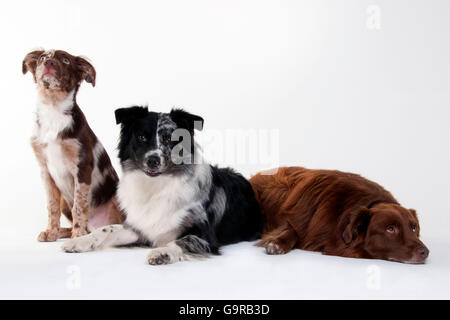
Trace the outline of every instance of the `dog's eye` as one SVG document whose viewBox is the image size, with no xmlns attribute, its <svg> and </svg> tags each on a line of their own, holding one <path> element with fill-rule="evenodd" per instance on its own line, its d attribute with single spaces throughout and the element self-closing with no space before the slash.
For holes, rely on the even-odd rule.
<svg viewBox="0 0 450 320">
<path fill-rule="evenodd" d="M 70 60 L 68 58 L 64 57 L 63 56 L 62 61 L 64 64 L 70 64 Z"/>
<path fill-rule="evenodd" d="M 390 233 L 395 233 L 396 229 L 394 225 L 389 225 L 386 229 L 387 232 Z"/>
<path fill-rule="evenodd" d="M 46 59 L 46 55 L 45 57 L 44 55 L 40 57 L 40 60 L 43 61 Z"/>
<path fill-rule="evenodd" d="M 146 137 L 142 135 L 139 135 L 137 138 L 138 141 L 142 143 L 147 141 Z"/>
<path fill-rule="evenodd" d="M 168 144 L 171 142 L 171 135 L 169 134 L 164 134 L 162 137 L 162 139 L 163 143 Z"/>
<path fill-rule="evenodd" d="M 412 231 L 415 233 L 417 230 L 417 226 L 415 225 L 412 226 Z"/>
</svg>

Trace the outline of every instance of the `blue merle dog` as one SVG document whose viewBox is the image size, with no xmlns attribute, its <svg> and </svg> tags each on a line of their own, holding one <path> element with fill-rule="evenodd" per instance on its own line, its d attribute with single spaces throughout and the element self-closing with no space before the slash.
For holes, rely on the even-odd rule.
<svg viewBox="0 0 450 320">
<path fill-rule="evenodd" d="M 243 176 L 228 168 L 219 168 L 206 163 L 201 157 L 194 139 L 194 129 L 202 129 L 204 119 L 180 109 L 174 109 L 169 113 L 149 112 L 146 107 L 132 107 L 115 110 L 117 124 L 121 124 L 121 132 L 119 146 L 119 156 L 123 171 L 123 175 L 118 188 L 118 198 L 120 206 L 126 216 L 124 225 L 111 225 L 96 230 L 90 234 L 67 242 L 62 246 L 65 252 L 83 252 L 110 246 L 148 245 L 152 247 L 147 260 L 149 264 L 155 265 L 166 264 L 219 253 L 220 246 L 243 241 L 251 241 L 259 238 L 263 227 L 263 218 L 251 186 Z"/>
</svg>

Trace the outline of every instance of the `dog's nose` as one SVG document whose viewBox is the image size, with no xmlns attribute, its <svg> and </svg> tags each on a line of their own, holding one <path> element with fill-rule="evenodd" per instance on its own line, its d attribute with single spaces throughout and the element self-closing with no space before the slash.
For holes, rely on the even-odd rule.
<svg viewBox="0 0 450 320">
<path fill-rule="evenodd" d="M 150 156 L 147 160 L 147 164 L 149 168 L 158 168 L 160 165 L 160 158 L 157 156 Z"/>
<path fill-rule="evenodd" d="M 425 247 L 419 247 L 416 251 L 418 256 L 422 259 L 424 260 L 428 257 L 429 253 L 429 250 Z"/>
<path fill-rule="evenodd" d="M 47 59 L 44 64 L 45 66 L 49 68 L 49 67 L 54 68 L 55 66 L 55 62 L 53 60 L 49 59 Z"/>
</svg>

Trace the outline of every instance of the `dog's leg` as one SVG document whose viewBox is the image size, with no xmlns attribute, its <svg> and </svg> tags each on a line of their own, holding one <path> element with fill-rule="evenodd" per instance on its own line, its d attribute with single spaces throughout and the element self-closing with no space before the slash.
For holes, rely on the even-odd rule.
<svg viewBox="0 0 450 320">
<path fill-rule="evenodd" d="M 60 192 L 47 170 L 42 167 L 42 177 L 44 181 L 47 197 L 48 223 L 47 229 L 39 234 L 38 241 L 44 242 L 49 241 L 55 241 L 59 238 L 60 220 Z"/>
<path fill-rule="evenodd" d="M 129 229 L 125 229 L 123 225 L 110 225 L 96 229 L 92 233 L 66 241 L 62 246 L 62 250 L 66 252 L 83 252 L 90 251 L 101 248 L 126 245 L 136 243 L 140 237 L 135 232 Z"/>
<path fill-rule="evenodd" d="M 58 239 L 65 238 L 70 238 L 72 234 L 72 228 L 60 228 L 58 234 Z"/>
<path fill-rule="evenodd" d="M 255 245 L 265 247 L 267 254 L 284 254 L 290 251 L 296 244 L 298 240 L 297 235 L 295 231 L 287 221 L 283 225 L 270 232 L 267 234 L 263 235 L 262 240 Z"/>
<path fill-rule="evenodd" d="M 63 197 L 61 195 L 60 202 L 60 210 L 65 217 L 71 222 L 72 222 L 72 214 L 71 209 Z"/>
<path fill-rule="evenodd" d="M 205 240 L 193 235 L 187 235 L 187 236 L 169 243 L 164 247 L 155 248 L 151 250 L 147 258 L 147 262 L 152 265 L 158 265 L 174 263 L 174 262 L 188 260 L 192 258 L 206 256 L 212 252 L 211 248 L 209 243 Z"/>
<path fill-rule="evenodd" d="M 79 237 L 88 234 L 88 220 L 90 204 L 89 205 L 90 184 L 79 182 L 77 178 L 75 178 L 75 187 L 74 204 L 72 210 L 72 219 L 73 223 L 72 228 L 72 238 Z"/>
<path fill-rule="evenodd" d="M 42 151 L 44 147 L 32 139 L 31 144 L 40 168 L 41 176 L 44 183 L 46 194 L 47 199 L 48 221 L 48 226 L 46 230 L 40 233 L 38 237 L 38 241 L 54 241 L 58 239 L 58 234 L 60 226 L 60 217 L 61 213 L 60 208 L 60 200 L 61 194 L 53 179 L 48 171 L 46 163 L 46 158 Z"/>
</svg>

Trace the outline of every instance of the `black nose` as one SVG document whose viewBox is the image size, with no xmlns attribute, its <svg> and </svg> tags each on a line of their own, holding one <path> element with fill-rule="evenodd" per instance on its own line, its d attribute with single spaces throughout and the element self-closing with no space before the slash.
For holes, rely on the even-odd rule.
<svg viewBox="0 0 450 320">
<path fill-rule="evenodd" d="M 55 62 L 52 60 L 46 60 L 44 64 L 46 67 L 50 67 L 54 68 L 55 66 Z"/>
<path fill-rule="evenodd" d="M 428 257 L 429 253 L 429 250 L 425 247 L 420 247 L 417 249 L 417 253 L 419 256 L 420 257 L 424 259 Z"/>
<path fill-rule="evenodd" d="M 157 156 L 149 156 L 147 160 L 147 166 L 152 169 L 157 168 L 160 166 L 160 158 Z"/>
</svg>

